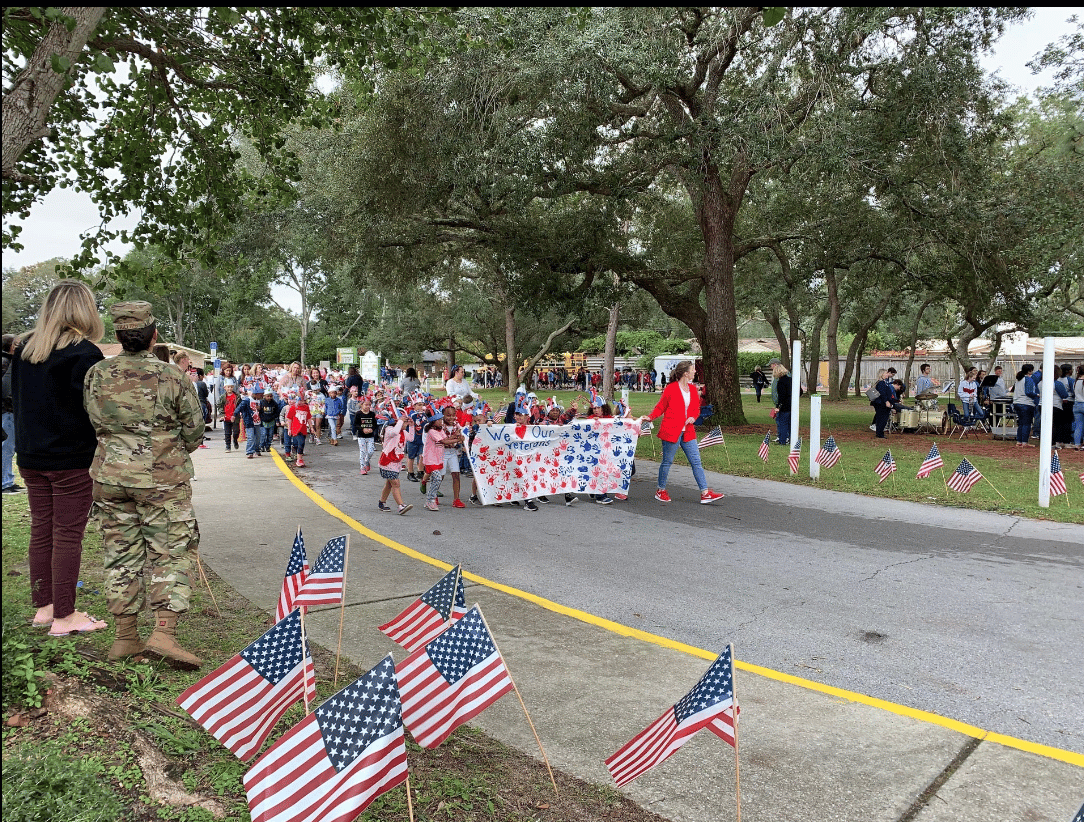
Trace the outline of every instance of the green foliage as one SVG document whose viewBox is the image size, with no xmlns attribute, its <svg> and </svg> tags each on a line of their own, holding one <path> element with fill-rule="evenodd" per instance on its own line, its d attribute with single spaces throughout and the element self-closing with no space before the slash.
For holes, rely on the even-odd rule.
<svg viewBox="0 0 1084 822">
<path fill-rule="evenodd" d="M 645 358 L 653 358 L 658 355 L 670 352 L 674 346 L 674 341 L 664 337 L 656 331 L 619 331 L 615 335 L 615 355 L 620 356 L 641 355 Z M 599 353 L 605 349 L 606 339 L 604 334 L 582 340 L 577 350 L 589 353 Z"/>
<path fill-rule="evenodd" d="M 138 206 L 143 216 L 133 232 L 119 232 L 120 240 L 158 244 L 174 252 L 194 240 L 203 254 L 214 256 L 213 239 L 236 217 L 245 192 L 250 189 L 289 194 L 298 160 L 286 147 L 280 130 L 291 122 L 327 123 L 331 109 L 313 84 L 319 68 L 362 75 L 375 64 L 418 67 L 430 54 L 426 28 L 448 17 L 442 10 L 362 7 L 307 7 L 157 8 L 109 7 L 75 61 L 53 55 L 52 69 L 68 75 L 69 83 L 44 115 L 52 133 L 23 150 L 11 175 L 4 173 L 3 214 L 26 217 L 32 206 L 54 188 L 72 186 L 89 193 L 106 221 Z M 5 98 L 37 51 L 51 22 L 37 8 L 5 7 L 3 23 Z M 236 164 L 240 135 L 254 144 L 270 173 L 258 182 Z M 102 228 L 88 237 L 76 265 L 86 268 L 97 263 L 96 249 L 119 233 Z M 6 219 L 2 245 L 18 246 Z M 4 146 L 10 142 L 5 116 Z"/>
<path fill-rule="evenodd" d="M 111 822 L 125 817 L 127 808 L 113 792 L 104 778 L 107 774 L 102 761 L 92 757 L 73 757 L 66 755 L 61 746 L 53 741 L 32 745 L 21 745 L 11 752 L 5 751 L 3 762 L 3 813 L 5 822 Z M 126 780 L 135 777 L 126 771 L 122 775 Z"/>
<path fill-rule="evenodd" d="M 45 688 L 40 686 L 41 674 L 36 665 L 34 645 L 31 641 L 23 610 L 15 604 L 13 598 L 5 596 L 2 603 L 2 675 L 3 707 L 29 707 L 36 708 L 41 706 Z"/>
<path fill-rule="evenodd" d="M 760 365 L 769 381 L 771 380 L 771 370 L 767 366 L 769 359 L 781 357 L 779 352 L 771 352 L 760 353 L 752 352 L 738 352 L 737 357 L 737 364 L 738 372 L 741 377 L 745 377 L 755 370 L 756 366 Z"/>
</svg>

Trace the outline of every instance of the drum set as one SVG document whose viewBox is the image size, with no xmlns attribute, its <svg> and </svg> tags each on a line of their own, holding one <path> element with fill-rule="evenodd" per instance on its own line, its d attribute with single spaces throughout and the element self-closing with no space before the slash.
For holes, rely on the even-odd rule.
<svg viewBox="0 0 1084 822">
<path fill-rule="evenodd" d="M 916 409 L 904 409 L 899 412 L 898 427 L 906 433 L 935 433 L 941 431 L 947 415 L 938 410 L 938 394 L 934 392 L 925 392 L 916 396 Z"/>
</svg>

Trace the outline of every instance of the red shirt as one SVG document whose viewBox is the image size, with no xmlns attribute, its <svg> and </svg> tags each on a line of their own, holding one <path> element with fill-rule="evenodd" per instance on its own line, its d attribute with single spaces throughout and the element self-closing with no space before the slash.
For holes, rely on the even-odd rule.
<svg viewBox="0 0 1084 822">
<path fill-rule="evenodd" d="M 286 415 L 290 423 L 289 432 L 291 436 L 296 436 L 307 430 L 307 424 L 311 415 L 309 407 L 306 403 L 299 403 L 295 406 L 290 406 Z"/>
</svg>

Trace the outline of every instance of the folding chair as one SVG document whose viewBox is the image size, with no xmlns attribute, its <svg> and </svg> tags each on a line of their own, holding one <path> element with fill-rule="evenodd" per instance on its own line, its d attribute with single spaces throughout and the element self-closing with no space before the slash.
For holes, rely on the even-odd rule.
<svg viewBox="0 0 1084 822">
<path fill-rule="evenodd" d="M 958 428 L 962 430 L 960 439 L 967 435 L 975 427 L 975 420 L 971 417 L 961 413 L 955 404 L 949 403 L 947 406 L 947 411 L 953 427 L 947 436 L 952 436 Z"/>
</svg>

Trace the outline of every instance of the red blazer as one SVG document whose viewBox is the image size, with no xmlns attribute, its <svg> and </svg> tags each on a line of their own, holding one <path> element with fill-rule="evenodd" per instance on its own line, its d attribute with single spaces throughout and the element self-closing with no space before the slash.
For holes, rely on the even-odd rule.
<svg viewBox="0 0 1084 822">
<path fill-rule="evenodd" d="M 649 415 L 649 419 L 653 420 L 662 415 L 663 419 L 658 435 L 660 439 L 669 442 L 677 442 L 680 438 L 686 441 L 694 440 L 696 436 L 694 425 L 684 425 L 687 418 L 698 419 L 700 412 L 699 390 L 690 382 L 688 414 L 685 413 L 685 406 L 678 382 L 670 382 L 665 387 L 658 403 Z"/>
</svg>

